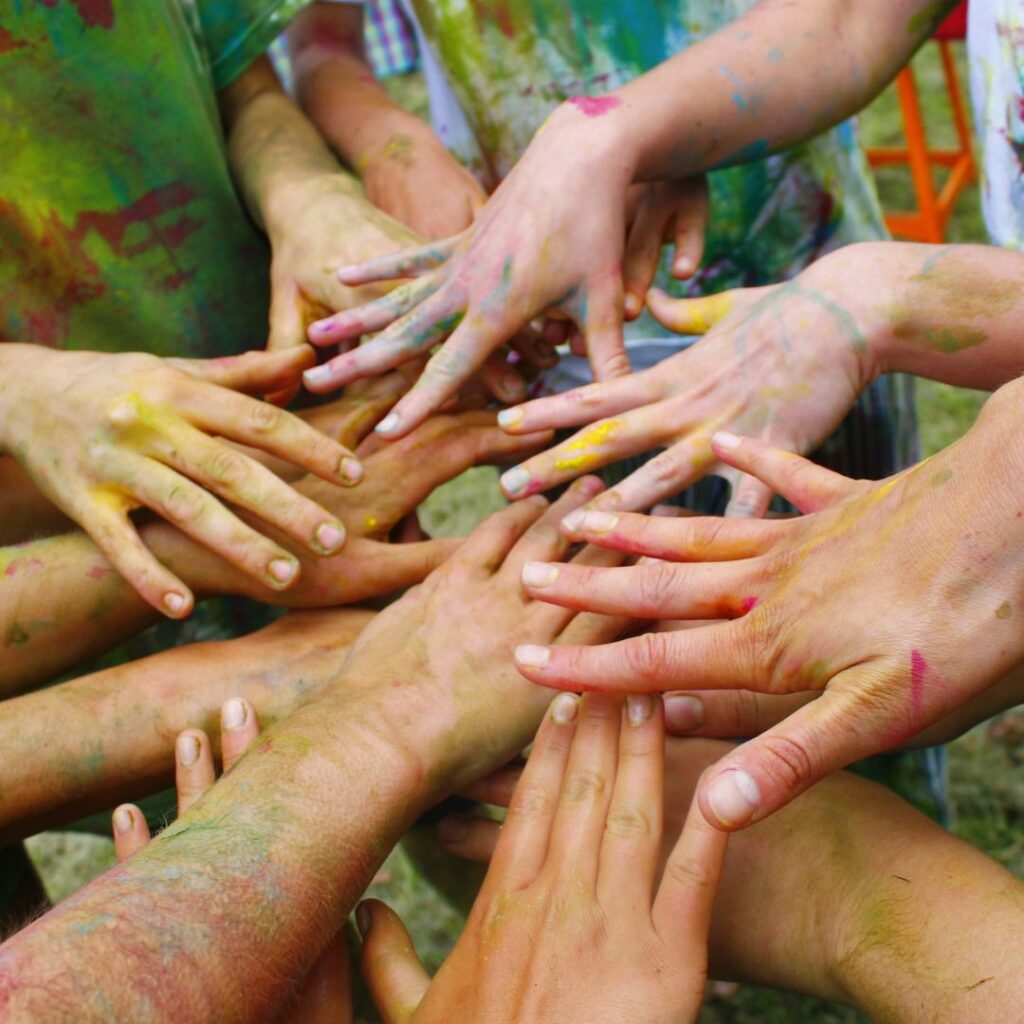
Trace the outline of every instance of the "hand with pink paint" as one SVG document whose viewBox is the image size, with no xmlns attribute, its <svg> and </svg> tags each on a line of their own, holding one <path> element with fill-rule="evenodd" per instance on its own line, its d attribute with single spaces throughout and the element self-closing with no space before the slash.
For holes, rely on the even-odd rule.
<svg viewBox="0 0 1024 1024">
<path fill-rule="evenodd" d="M 418 383 L 377 429 L 384 437 L 401 437 L 450 397 L 485 364 L 492 353 L 537 318 L 551 311 L 570 319 L 582 335 L 596 379 L 607 380 L 629 373 L 623 340 L 623 259 L 626 235 L 626 195 L 632 180 L 632 168 L 599 116 L 621 102 L 611 95 L 567 101 L 548 118 L 519 162 L 494 193 L 467 232 L 446 241 L 341 269 L 339 279 L 349 287 L 399 277 L 417 277 L 378 301 L 313 325 L 308 336 L 317 346 L 344 342 L 375 331 L 383 332 L 367 344 L 305 374 L 306 387 L 320 394 L 359 378 L 378 373 L 428 353 L 436 343 L 445 342 L 428 363 Z"/>
<path fill-rule="evenodd" d="M 661 702 L 648 696 L 629 697 L 565 695 L 556 698 L 541 726 L 513 798 L 485 880 L 457 945 L 433 981 L 425 972 L 399 918 L 383 904 L 368 900 L 356 910 L 363 941 L 362 970 L 384 1019 L 392 1024 L 445 1024 L 456 1019 L 504 1024 L 602 1024 L 621 1021 L 672 1024 L 694 1021 L 703 999 L 707 972 L 707 937 L 729 837 L 705 822 L 695 803 L 661 871 L 665 741 Z"/>
<path fill-rule="evenodd" d="M 335 553 L 344 542 L 344 528 L 334 515 L 303 496 L 259 462 L 227 442 L 234 441 L 295 464 L 324 479 L 351 487 L 362 479 L 362 464 L 348 449 L 292 415 L 250 396 L 289 386 L 313 358 L 308 346 L 278 353 L 254 352 L 223 360 L 161 359 L 144 353 L 115 354 L 52 350 L 14 343 L 0 345 L 0 450 L 17 457 L 41 492 L 89 535 L 113 566 L 147 603 L 171 618 L 189 615 L 194 597 L 181 578 L 161 563 L 144 543 L 129 513 L 140 508 L 150 509 L 271 591 L 285 589 L 298 581 L 299 563 L 290 550 L 266 536 L 265 527 L 275 527 L 303 550 L 319 556 Z M 243 521 L 221 501 L 251 513 L 255 527 Z"/>
<path fill-rule="evenodd" d="M 1020 483 L 1024 461 L 1020 411 L 1024 382 L 1014 382 L 995 393 L 970 434 L 930 460 L 883 482 L 852 481 L 760 442 L 719 433 L 713 446 L 717 459 L 756 476 L 806 513 L 800 518 L 756 521 L 700 518 L 671 519 L 595 511 L 569 516 L 562 525 L 573 538 L 659 560 L 626 568 L 598 569 L 537 563 L 524 567 L 524 587 L 532 597 L 570 608 L 650 619 L 713 620 L 679 632 L 645 634 L 598 648 L 527 646 L 517 650 L 519 669 L 536 683 L 566 689 L 657 691 L 740 689 L 775 695 L 812 691 L 822 694 L 729 755 L 701 787 L 700 802 L 710 821 L 735 829 L 768 816 L 826 774 L 866 756 L 899 746 L 991 687 L 1024 658 L 1019 620 L 1024 611 L 1024 488 Z"/>
<path fill-rule="evenodd" d="M 351 1024 L 353 1013 L 348 946 L 343 929 L 317 959 L 288 1005 L 287 1019 L 294 1024 Z M 191 728 L 183 731 L 176 737 L 174 764 L 178 817 L 186 814 L 216 783 L 215 757 L 210 739 L 202 729 Z M 223 774 L 229 773 L 260 734 L 260 726 L 255 707 L 245 698 L 235 697 L 223 703 L 220 718 L 220 750 Z M 133 804 L 122 804 L 113 811 L 112 828 L 117 862 L 123 862 L 148 845 L 152 837 L 146 817 L 140 808 Z"/>
</svg>

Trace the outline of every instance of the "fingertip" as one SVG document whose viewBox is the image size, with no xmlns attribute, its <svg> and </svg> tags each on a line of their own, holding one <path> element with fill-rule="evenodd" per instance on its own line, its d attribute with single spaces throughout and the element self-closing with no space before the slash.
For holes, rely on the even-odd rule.
<svg viewBox="0 0 1024 1024">
<path fill-rule="evenodd" d="M 521 405 L 513 408 L 502 409 L 497 416 L 497 424 L 504 430 L 510 432 L 514 432 L 516 428 L 520 426 L 525 418 L 525 411 Z"/>
<path fill-rule="evenodd" d="M 173 590 L 165 593 L 162 600 L 162 609 L 165 615 L 174 620 L 181 620 L 190 615 L 194 607 L 194 597 L 190 591 L 184 588 L 180 590 Z"/>
<path fill-rule="evenodd" d="M 139 810 L 132 804 L 123 804 L 115 808 L 112 817 L 112 822 L 113 830 L 117 835 L 124 836 L 129 835 L 135 826 L 135 815 Z"/>
<path fill-rule="evenodd" d="M 740 447 L 744 439 L 729 431 L 717 431 L 712 437 L 711 442 L 713 450 L 717 453 L 729 453 Z"/>
<path fill-rule="evenodd" d="M 699 787 L 701 811 L 708 823 L 720 830 L 730 831 L 744 828 L 755 820 L 762 812 L 763 802 L 760 787 L 752 775 L 742 768 L 729 766 L 702 778 Z"/>
<path fill-rule="evenodd" d="M 643 299 L 631 291 L 626 293 L 623 306 L 624 318 L 628 321 L 634 320 L 641 314 L 643 307 Z"/>
<path fill-rule="evenodd" d="M 330 362 L 304 371 L 302 378 L 305 386 L 311 393 L 325 393 L 334 387 L 334 374 Z"/>
</svg>

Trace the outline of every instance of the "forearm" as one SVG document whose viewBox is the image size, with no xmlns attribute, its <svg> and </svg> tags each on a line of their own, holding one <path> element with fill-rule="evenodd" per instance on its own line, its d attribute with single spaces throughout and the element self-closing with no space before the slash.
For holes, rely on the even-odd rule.
<svg viewBox="0 0 1024 1024">
<path fill-rule="evenodd" d="M 1020 946 L 1009 937 L 1019 932 L 1024 914 L 1024 887 L 996 863 L 949 834 L 885 789 L 841 772 L 822 781 L 778 814 L 732 837 L 725 874 L 717 898 L 710 944 L 712 977 L 731 977 L 852 1004 L 879 1021 L 921 1022 L 999 1019 L 998 1009 L 1018 1004 L 1023 994 Z M 677 784 L 667 811 L 672 839 L 688 803 L 690 782 L 725 750 L 724 745 L 675 740 L 669 742 L 669 765 Z"/>
<path fill-rule="evenodd" d="M 0 948 L 0 972 L 7 982 L 7 1011 L 12 1019 L 62 1019 L 65 1012 L 77 1022 L 115 1018 L 146 1021 L 266 1020 L 339 926 L 402 831 L 436 798 L 446 782 L 392 741 L 394 690 L 377 682 L 370 694 L 357 692 L 359 681 L 345 679 L 266 734 L 234 769 L 186 815 L 125 864 L 109 872 Z M 414 744 L 422 730 L 412 729 L 406 738 Z"/>
<path fill-rule="evenodd" d="M 262 57 L 235 83 L 220 94 L 221 107 L 228 128 L 229 156 L 233 172 L 251 214 L 260 225 L 271 231 L 288 192 L 289 186 L 317 176 L 330 175 L 335 184 L 347 176 L 312 124 L 283 92 L 269 61 Z M 353 197 L 359 196 L 359 185 L 350 178 Z"/>
<path fill-rule="evenodd" d="M 222 702 L 238 695 L 250 699 L 264 725 L 272 725 L 306 702 L 337 674 L 350 646 L 374 613 L 358 610 L 289 615 L 254 635 L 228 641 L 189 645 L 71 681 L 43 691 L 0 703 L 0 740 L 6 785 L 0 793 L 0 842 L 10 842 L 155 791 L 173 783 L 173 743 L 184 728 L 202 728 L 214 737 Z"/>
<path fill-rule="evenodd" d="M 879 340 L 881 370 L 911 373 L 958 386 L 993 390 L 1024 374 L 1024 340 L 1019 329 L 1024 309 L 1024 253 L 981 245 L 943 246 L 870 243 L 863 247 L 868 256 L 873 275 L 883 284 L 869 301 L 874 323 L 868 332 Z"/>
<path fill-rule="evenodd" d="M 634 181 L 681 177 L 758 158 L 811 138 L 860 110 L 887 84 L 929 34 L 954 0 L 867 0 L 857 3 L 833 0 L 762 0 L 744 17 L 615 92 L 622 104 L 604 114 L 635 159 Z"/>
</svg>

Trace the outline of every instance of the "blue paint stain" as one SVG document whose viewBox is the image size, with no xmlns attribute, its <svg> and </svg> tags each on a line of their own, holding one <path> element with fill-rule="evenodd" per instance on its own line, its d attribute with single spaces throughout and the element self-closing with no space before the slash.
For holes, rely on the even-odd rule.
<svg viewBox="0 0 1024 1024">
<path fill-rule="evenodd" d="M 759 139 L 730 154 L 714 165 L 710 170 L 717 170 L 733 166 L 753 162 L 765 158 L 769 153 L 769 144 L 767 140 Z"/>
<path fill-rule="evenodd" d="M 745 94 L 748 90 L 741 78 L 724 65 L 719 65 L 719 70 L 737 87 L 737 91 L 732 93 L 732 98 L 737 107 L 742 111 L 748 110 L 748 103 Z"/>
</svg>

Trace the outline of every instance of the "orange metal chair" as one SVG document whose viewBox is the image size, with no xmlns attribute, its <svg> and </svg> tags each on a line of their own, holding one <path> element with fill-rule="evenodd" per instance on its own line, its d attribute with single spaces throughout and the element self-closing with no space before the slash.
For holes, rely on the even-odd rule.
<svg viewBox="0 0 1024 1024">
<path fill-rule="evenodd" d="M 940 244 L 944 239 L 951 211 L 964 188 L 978 178 L 968 117 L 950 42 L 964 39 L 966 35 L 967 4 L 966 0 L 940 25 L 934 37 L 941 56 L 948 95 L 958 139 L 958 148 L 933 150 L 929 148 L 915 77 L 909 66 L 899 73 L 896 82 L 907 144 L 906 148 L 873 148 L 866 152 L 871 167 L 901 165 L 909 167 L 917 200 L 917 211 L 891 211 L 885 218 L 890 233 L 902 238 Z M 933 170 L 934 166 L 950 168 L 941 190 L 937 190 Z"/>
</svg>

